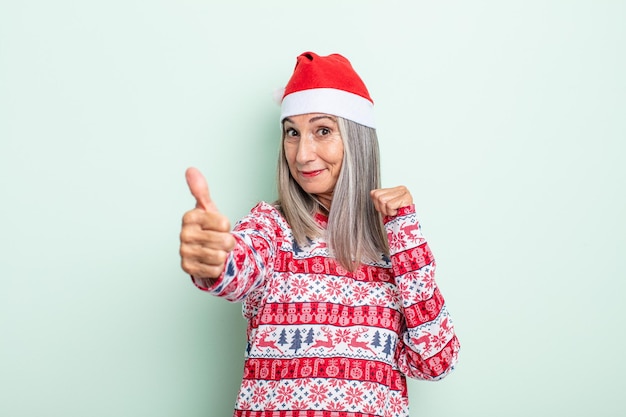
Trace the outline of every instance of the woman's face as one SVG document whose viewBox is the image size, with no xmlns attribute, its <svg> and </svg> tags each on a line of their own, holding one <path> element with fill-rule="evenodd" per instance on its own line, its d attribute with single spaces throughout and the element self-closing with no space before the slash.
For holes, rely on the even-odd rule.
<svg viewBox="0 0 626 417">
<path fill-rule="evenodd" d="M 290 172 L 297 183 L 307 192 L 316 196 L 322 204 L 329 208 L 342 165 L 344 150 L 343 142 L 339 130 L 336 117 L 327 114 L 313 113 L 287 117 L 283 122 L 283 146 Z"/>
</svg>

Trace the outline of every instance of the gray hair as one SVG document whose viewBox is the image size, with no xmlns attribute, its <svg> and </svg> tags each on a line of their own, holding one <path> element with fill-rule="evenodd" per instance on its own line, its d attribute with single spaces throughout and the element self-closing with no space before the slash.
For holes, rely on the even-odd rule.
<svg viewBox="0 0 626 417">
<path fill-rule="evenodd" d="M 370 196 L 371 190 L 380 188 L 380 163 L 378 141 L 375 129 L 338 117 L 337 121 L 344 146 L 344 156 L 340 173 L 334 192 L 325 233 L 315 220 L 313 215 L 323 207 L 314 196 L 305 192 L 291 176 L 281 140 L 278 164 L 278 199 L 277 204 L 291 227 L 296 242 L 304 247 L 309 239 L 314 239 L 324 234 L 329 246 L 338 262 L 349 271 L 354 271 L 361 262 L 380 262 L 383 255 L 389 255 L 388 241 L 381 216 L 376 210 Z"/>
</svg>

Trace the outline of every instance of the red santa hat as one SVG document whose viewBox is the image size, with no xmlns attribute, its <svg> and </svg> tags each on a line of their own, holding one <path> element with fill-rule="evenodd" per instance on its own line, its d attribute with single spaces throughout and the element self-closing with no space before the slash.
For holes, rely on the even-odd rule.
<svg viewBox="0 0 626 417">
<path fill-rule="evenodd" d="M 293 74 L 286 87 L 282 96 L 280 121 L 286 117 L 309 113 L 325 113 L 341 117 L 369 127 L 375 128 L 373 102 L 365 85 L 348 60 L 340 54 L 333 54 L 326 56 L 320 56 L 312 52 L 306 52 L 298 56 Z"/>
</svg>

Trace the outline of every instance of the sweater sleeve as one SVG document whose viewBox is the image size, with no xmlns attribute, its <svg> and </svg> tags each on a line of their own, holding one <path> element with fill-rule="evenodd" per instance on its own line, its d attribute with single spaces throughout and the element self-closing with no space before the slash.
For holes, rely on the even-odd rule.
<svg viewBox="0 0 626 417">
<path fill-rule="evenodd" d="M 194 284 L 200 289 L 232 302 L 242 301 L 252 292 L 264 285 L 267 278 L 271 275 L 273 262 L 277 249 L 276 245 L 277 237 L 281 229 L 278 223 L 278 212 L 272 207 L 265 203 L 259 203 L 250 213 L 239 221 L 235 226 L 232 233 L 236 240 L 236 245 L 227 258 L 224 270 L 219 278 L 211 281 L 193 279 Z"/>
<path fill-rule="evenodd" d="M 400 370 L 408 377 L 426 380 L 439 380 L 453 370 L 458 358 L 459 343 L 443 297 L 435 281 L 435 261 L 431 251 L 421 231 L 421 227 L 416 217 L 414 205 L 400 209 L 396 216 L 386 217 L 384 221 L 389 241 L 392 266 L 404 317 L 404 322 L 396 351 L 396 361 Z"/>
</svg>

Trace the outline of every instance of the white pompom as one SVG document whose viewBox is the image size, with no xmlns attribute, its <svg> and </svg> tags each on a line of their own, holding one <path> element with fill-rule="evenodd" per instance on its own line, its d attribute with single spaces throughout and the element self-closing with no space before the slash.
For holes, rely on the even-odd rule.
<svg viewBox="0 0 626 417">
<path fill-rule="evenodd" d="M 285 90 L 285 89 L 283 86 L 282 88 L 278 88 L 274 90 L 273 94 L 273 98 L 274 102 L 278 104 L 279 106 L 282 102 L 283 97 Z"/>
</svg>

